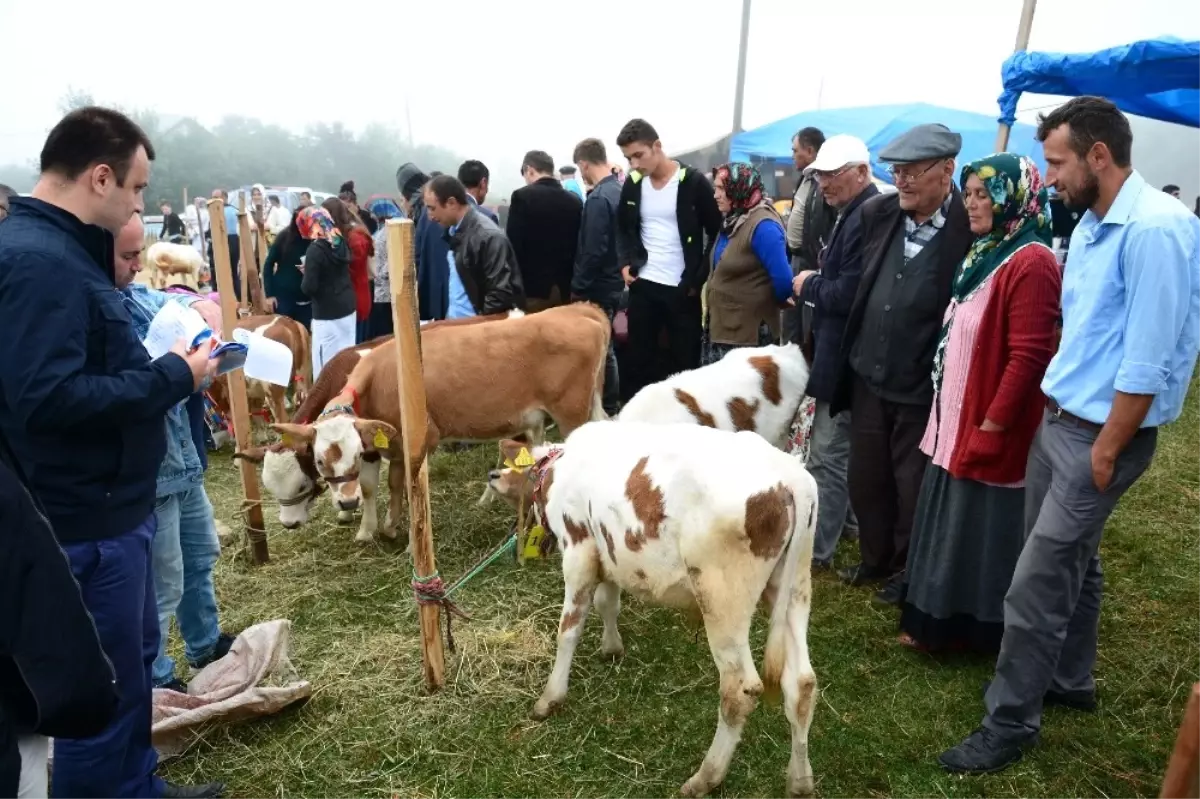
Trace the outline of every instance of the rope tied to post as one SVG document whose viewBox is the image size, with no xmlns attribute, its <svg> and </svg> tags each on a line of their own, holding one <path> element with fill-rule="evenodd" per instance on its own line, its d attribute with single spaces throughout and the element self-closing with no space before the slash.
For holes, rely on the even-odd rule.
<svg viewBox="0 0 1200 799">
<path fill-rule="evenodd" d="M 453 616 L 457 615 L 465 621 L 470 621 L 471 617 L 458 607 L 449 597 L 449 593 L 457 586 L 452 586 L 448 591 L 444 582 L 437 571 L 426 577 L 421 577 L 414 572 L 411 584 L 416 601 L 423 605 L 441 605 L 446 612 L 446 627 L 447 647 L 452 653 L 457 651 L 452 634 L 451 625 Z"/>
</svg>

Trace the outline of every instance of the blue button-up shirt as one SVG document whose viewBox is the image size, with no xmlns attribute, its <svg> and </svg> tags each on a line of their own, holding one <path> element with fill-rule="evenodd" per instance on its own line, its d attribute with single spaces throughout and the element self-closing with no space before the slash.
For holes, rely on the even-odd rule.
<svg viewBox="0 0 1200 799">
<path fill-rule="evenodd" d="M 1179 417 L 1200 346 L 1200 221 L 1176 199 L 1154 188 L 1135 171 L 1128 177 L 1103 220 L 1088 209 L 1072 234 L 1063 283 L 1063 332 L 1059 351 L 1050 364 L 1042 384 L 1042 391 L 1070 413 L 1100 425 L 1107 421 L 1116 392 L 1155 396 L 1142 427 L 1160 426 Z"/>
<path fill-rule="evenodd" d="M 453 250 L 451 250 L 447 256 L 449 271 L 449 308 L 446 319 L 456 319 L 472 317 L 477 315 L 463 284 L 457 270 Z M 458 225 L 453 225 L 448 232 L 453 236 L 457 233 Z"/>
</svg>

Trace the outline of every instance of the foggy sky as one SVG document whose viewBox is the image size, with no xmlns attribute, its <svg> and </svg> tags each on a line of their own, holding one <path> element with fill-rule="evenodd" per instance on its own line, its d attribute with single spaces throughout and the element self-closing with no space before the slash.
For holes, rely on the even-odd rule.
<svg viewBox="0 0 1200 799">
<path fill-rule="evenodd" d="M 161 0 L 62 5 L 0 0 L 0 35 L 8 68 L 0 86 L 0 164 L 33 159 L 59 114 L 57 104 L 68 88 L 89 92 L 98 102 L 153 109 L 161 115 L 190 115 L 211 126 L 226 114 L 246 115 L 301 131 L 307 123 L 340 121 L 357 131 L 373 120 L 411 131 L 415 140 L 443 146 L 489 163 L 512 165 L 528 149 L 546 149 L 561 164 L 569 161 L 574 144 L 588 135 L 605 139 L 616 162 L 615 136 L 625 120 L 642 115 L 657 127 L 668 149 L 678 151 L 716 139 L 730 130 L 741 6 L 739 0 L 604 0 L 597 2 L 538 0 L 366 3 L 336 3 L 290 0 L 286 3 L 165 3 Z M 810 108 L 921 101 L 996 114 L 1001 62 L 1013 51 L 1021 0 L 905 0 L 754 0 L 744 114 L 747 129 Z M 1086 51 L 1168 33 L 1185 38 L 1200 38 L 1200 3 L 1177 0 L 1039 0 L 1029 49 Z M 1195 130 L 1151 125 L 1150 133 L 1167 137 L 1172 146 L 1150 148 L 1145 158 L 1175 150 L 1190 150 L 1178 180 L 1189 197 L 1200 191 Z M 1025 96 L 1020 117 L 1027 121 L 1057 98 Z M 1167 167 L 1138 162 L 1137 167 L 1156 173 Z"/>
</svg>

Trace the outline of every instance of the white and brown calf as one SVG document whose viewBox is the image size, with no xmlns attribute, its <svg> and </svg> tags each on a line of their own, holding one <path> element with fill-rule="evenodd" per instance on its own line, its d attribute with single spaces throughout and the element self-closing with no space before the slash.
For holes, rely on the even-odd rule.
<svg viewBox="0 0 1200 799">
<path fill-rule="evenodd" d="M 793 420 L 805 393 L 810 369 L 798 345 L 791 344 L 734 349 L 718 362 L 696 369 L 678 373 L 662 381 L 644 387 L 624 407 L 618 417 L 621 422 L 674 423 L 690 423 L 723 430 L 756 432 L 777 448 L 783 449 L 788 440 Z"/>
<path fill-rule="evenodd" d="M 721 680 L 717 731 L 702 765 L 681 789 L 685 796 L 703 796 L 723 781 L 747 719 L 762 692 L 781 688 L 793 736 L 786 784 L 790 795 L 810 795 L 814 787 L 806 744 L 816 699 L 816 681 L 805 642 L 811 602 L 811 553 L 817 509 L 817 487 L 810 474 L 796 461 L 756 435 L 709 429 L 692 424 L 656 425 L 628 422 L 595 422 L 576 430 L 563 444 L 533 447 L 537 466 L 527 473 L 506 469 L 490 473 L 490 487 L 513 504 L 530 501 L 543 512 L 544 523 L 561 548 L 565 591 L 555 663 L 549 681 L 532 711 L 535 719 L 543 719 L 565 701 L 572 657 L 594 598 L 604 624 L 601 649 L 607 655 L 621 655 L 624 647 L 616 625 L 622 589 L 646 601 L 700 612 Z M 771 611 L 761 679 L 749 644 L 751 622 L 760 599 Z M 523 445 L 509 440 L 500 444 L 505 457 L 515 458 Z"/>
<path fill-rule="evenodd" d="M 262 315 L 242 318 L 236 321 L 234 327 L 260 335 L 287 346 L 293 357 L 294 398 L 298 404 L 303 401 L 311 385 L 311 347 L 309 331 L 300 323 L 284 315 Z M 266 413 L 268 408 L 273 421 L 280 422 L 288 419 L 285 402 L 287 388 L 260 380 L 247 378 L 246 385 L 248 403 L 252 415 L 257 412 Z M 218 410 L 227 418 L 230 412 L 227 375 L 222 375 L 214 380 L 210 394 Z"/>
</svg>

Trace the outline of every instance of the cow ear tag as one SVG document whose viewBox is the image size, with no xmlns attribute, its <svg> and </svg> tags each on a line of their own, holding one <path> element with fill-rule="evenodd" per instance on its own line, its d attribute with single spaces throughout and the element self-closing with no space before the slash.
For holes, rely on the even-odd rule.
<svg viewBox="0 0 1200 799">
<path fill-rule="evenodd" d="M 373 439 L 373 444 L 376 449 L 385 449 L 389 447 L 389 440 L 382 430 L 376 430 Z"/>
<path fill-rule="evenodd" d="M 283 445 L 289 448 L 294 448 L 295 443 L 293 438 L 290 434 L 286 433 L 281 433 L 281 441 Z"/>
<path fill-rule="evenodd" d="M 527 448 L 522 447 L 515 459 L 507 458 L 504 461 L 504 465 L 508 468 L 515 471 L 524 471 L 535 464 L 535 461 L 532 457 Z"/>
</svg>

